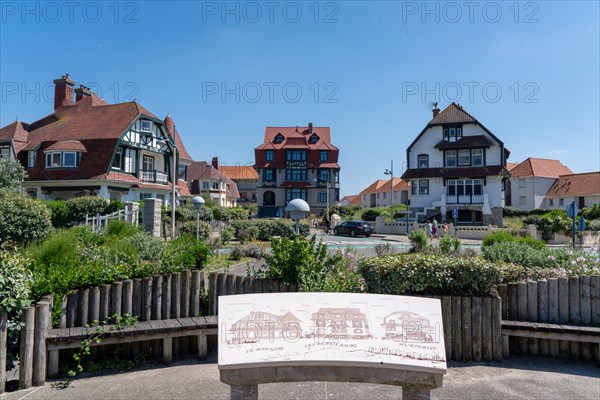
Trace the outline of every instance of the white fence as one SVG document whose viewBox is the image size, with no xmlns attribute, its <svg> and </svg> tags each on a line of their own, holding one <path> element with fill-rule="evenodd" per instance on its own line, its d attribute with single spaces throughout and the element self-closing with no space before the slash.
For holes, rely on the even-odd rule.
<svg viewBox="0 0 600 400">
<path fill-rule="evenodd" d="M 90 226 L 95 232 L 100 232 L 106 229 L 110 220 L 116 219 L 119 220 L 124 220 L 133 225 L 138 225 L 139 217 L 139 207 L 137 203 L 127 201 L 125 209 L 114 212 L 110 214 L 104 215 L 97 214 L 96 216 L 85 215 L 85 225 Z"/>
</svg>

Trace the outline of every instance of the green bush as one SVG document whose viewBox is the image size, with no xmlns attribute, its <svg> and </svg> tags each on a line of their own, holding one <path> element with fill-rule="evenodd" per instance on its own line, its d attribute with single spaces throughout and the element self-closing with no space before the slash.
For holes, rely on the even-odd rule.
<svg viewBox="0 0 600 400">
<path fill-rule="evenodd" d="M 180 235 L 189 235 L 193 236 L 195 241 L 197 225 L 195 220 L 193 221 L 184 221 L 176 224 Z M 203 221 L 199 221 L 199 238 L 203 241 L 209 238 L 211 232 L 211 228 L 208 223 Z"/>
<path fill-rule="evenodd" d="M 18 243 L 25 243 L 45 237 L 52 230 L 51 217 L 50 212 L 43 202 L 32 199 L 26 195 L 22 194 L 5 191 L 0 193 L 0 243 L 7 241 L 14 241 Z"/>
<path fill-rule="evenodd" d="M 229 226 L 221 230 L 220 234 L 221 242 L 224 244 L 226 244 L 235 238 L 235 229 Z"/>
<path fill-rule="evenodd" d="M 542 249 L 546 247 L 545 243 L 543 241 L 537 240 L 530 236 L 531 235 L 526 235 L 525 237 L 519 238 L 515 241 L 518 243 L 522 243 L 527 245 L 530 247 L 537 249 Z"/>
<path fill-rule="evenodd" d="M 249 214 L 249 210 L 245 208 L 239 207 L 231 207 L 233 208 L 228 208 L 228 211 L 230 215 L 230 220 L 244 220 L 248 219 Z"/>
<path fill-rule="evenodd" d="M 590 231 L 600 231 L 600 219 L 595 219 L 588 222 L 587 225 L 586 229 Z"/>
<path fill-rule="evenodd" d="M 202 241 L 196 243 L 195 233 L 194 235 L 185 235 L 168 243 L 163 253 L 162 262 L 163 266 L 162 271 L 174 272 L 182 268 L 195 268 L 202 269 L 207 263 L 210 252 L 210 248 Z"/>
<path fill-rule="evenodd" d="M 141 231 L 138 227 L 131 224 L 124 220 L 113 219 L 108 221 L 107 227 L 106 234 L 110 236 L 116 236 L 122 238 L 132 236 Z"/>
<path fill-rule="evenodd" d="M 92 217 L 98 214 L 103 215 L 107 214 L 109 202 L 105 199 L 101 197 L 91 196 L 85 196 L 81 197 L 75 197 L 66 201 L 69 214 L 69 221 L 76 221 L 78 222 L 85 221 L 86 214 Z"/>
<path fill-rule="evenodd" d="M 165 243 L 163 239 L 144 232 L 139 232 L 139 231 L 131 236 L 125 238 L 123 241 L 129 245 L 134 249 L 138 259 L 152 261 L 159 261 L 165 246 Z"/>
<path fill-rule="evenodd" d="M 232 221 L 231 224 L 235 231 L 235 237 L 242 242 L 249 240 L 257 239 L 263 241 L 271 240 L 272 237 L 280 237 L 293 238 L 295 235 L 295 223 L 289 220 L 278 220 L 257 219 L 253 220 L 242 220 Z M 309 235 L 310 227 L 306 224 L 300 224 L 300 235 L 305 236 Z"/>
<path fill-rule="evenodd" d="M 501 267 L 496 263 L 490 262 L 478 257 L 455 257 L 442 255 L 424 254 L 412 254 L 408 253 L 377 258 L 366 258 L 360 261 L 360 271 L 366 282 L 367 291 L 371 293 L 392 294 L 420 294 L 474 296 L 488 296 L 494 284 L 500 281 L 501 275 Z"/>
<path fill-rule="evenodd" d="M 7 368 L 9 371 L 14 367 L 14 363 L 18 352 L 18 340 L 20 329 L 20 322 L 21 310 L 31 304 L 31 291 L 32 275 L 29 269 L 30 260 L 22 256 L 15 247 L 13 247 L 7 243 L 0 245 L 0 314 L 6 313 L 8 317 L 8 334 L 7 341 L 8 347 Z M 0 384 L 4 385 L 4 381 Z"/>
<path fill-rule="evenodd" d="M 46 240 L 40 241 L 33 243 L 27 247 L 27 251 L 30 258 L 36 262 L 41 264 L 58 267 L 66 265 L 76 265 L 80 264 L 81 260 L 78 241 L 76 236 L 69 230 L 61 230 L 56 232 Z"/>
<path fill-rule="evenodd" d="M 23 194 L 22 182 L 27 178 L 27 174 L 19 161 L 12 159 L 0 158 L 0 192 L 9 192 Z"/>
<path fill-rule="evenodd" d="M 212 208 L 213 218 L 218 221 L 228 221 L 231 217 L 230 212 L 229 214 L 228 208 L 219 206 L 216 206 Z"/>
<path fill-rule="evenodd" d="M 50 200 L 43 203 L 47 206 L 51 213 L 51 219 L 53 228 L 63 228 L 68 226 L 70 222 L 69 219 L 69 211 L 66 202 L 63 200 Z"/>
<path fill-rule="evenodd" d="M 482 241 L 482 247 L 490 246 L 496 243 L 503 242 L 515 242 L 516 238 L 508 231 L 495 231 L 485 237 Z"/>
<path fill-rule="evenodd" d="M 429 245 L 429 239 L 425 231 L 421 230 L 416 230 L 409 233 L 408 237 L 413 247 L 412 252 L 420 252 L 426 249 Z"/>
<path fill-rule="evenodd" d="M 361 218 L 362 220 L 367 221 L 375 221 L 377 216 L 381 216 L 381 210 L 375 209 L 367 209 L 362 213 Z"/>
<path fill-rule="evenodd" d="M 362 209 L 361 206 L 353 205 L 354 206 L 347 205 L 349 206 L 335 205 L 330 207 L 330 215 L 336 214 L 340 216 L 342 218 L 346 218 L 351 217 L 355 214 Z"/>
<path fill-rule="evenodd" d="M 239 260 L 245 257 L 249 257 L 259 259 L 263 257 L 263 249 L 260 245 L 256 244 L 251 244 L 249 245 L 237 245 L 233 247 L 230 256 L 230 260 Z"/>
<path fill-rule="evenodd" d="M 109 214 L 118 211 L 123 210 L 125 207 L 124 203 L 118 200 L 112 199 L 109 203 L 106 208 L 105 213 Z"/>
<path fill-rule="evenodd" d="M 571 229 L 572 221 L 564 210 L 554 210 L 541 216 L 538 223 L 538 228 L 542 231 L 547 234 L 554 233 L 568 233 Z"/>
<path fill-rule="evenodd" d="M 594 204 L 590 207 L 583 208 L 582 212 L 582 216 L 587 220 L 591 220 L 600 219 L 600 203 L 595 203 L 597 204 Z"/>
</svg>

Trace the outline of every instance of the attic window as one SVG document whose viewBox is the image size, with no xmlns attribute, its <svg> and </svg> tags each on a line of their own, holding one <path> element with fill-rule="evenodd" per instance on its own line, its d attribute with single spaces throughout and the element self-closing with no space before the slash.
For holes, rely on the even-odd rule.
<svg viewBox="0 0 600 400">
<path fill-rule="evenodd" d="M 283 142 L 284 138 L 284 136 L 280 133 L 278 133 L 275 138 L 274 141 L 274 143 L 279 143 Z"/>
<path fill-rule="evenodd" d="M 310 137 L 309 139 L 309 143 L 313 144 L 318 142 L 320 138 L 319 137 L 318 135 L 313 133 Z"/>
<path fill-rule="evenodd" d="M 152 130 L 152 125 L 151 121 L 145 120 L 141 120 L 141 131 L 144 132 L 151 132 Z"/>
<path fill-rule="evenodd" d="M 462 138 L 462 127 L 444 127 L 443 131 L 444 137 L 445 140 L 448 141 L 453 142 Z"/>
</svg>

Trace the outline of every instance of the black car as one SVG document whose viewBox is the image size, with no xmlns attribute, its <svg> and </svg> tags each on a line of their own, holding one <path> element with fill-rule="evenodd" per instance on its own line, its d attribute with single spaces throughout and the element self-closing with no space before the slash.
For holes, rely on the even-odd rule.
<svg viewBox="0 0 600 400">
<path fill-rule="evenodd" d="M 346 234 L 352 237 L 359 235 L 363 235 L 366 237 L 370 237 L 373 232 L 373 227 L 367 223 L 363 221 L 346 221 L 334 227 L 333 231 L 334 235 L 339 235 Z"/>
</svg>

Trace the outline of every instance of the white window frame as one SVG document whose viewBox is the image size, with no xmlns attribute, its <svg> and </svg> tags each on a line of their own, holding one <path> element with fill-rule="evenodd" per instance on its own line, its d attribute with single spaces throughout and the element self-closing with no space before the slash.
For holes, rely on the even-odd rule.
<svg viewBox="0 0 600 400">
<path fill-rule="evenodd" d="M 456 167 L 458 164 L 458 155 L 456 150 L 448 150 L 450 151 L 446 151 L 446 167 Z M 447 162 L 452 159 L 454 160 L 454 165 L 451 165 Z"/>
<path fill-rule="evenodd" d="M 28 168 L 32 168 L 35 166 L 35 162 L 37 157 L 37 152 L 35 151 L 28 151 L 28 165 L 27 163 Z"/>
<path fill-rule="evenodd" d="M 115 151 L 115 155 L 113 160 L 113 164 L 111 166 L 112 168 L 121 170 L 123 166 L 123 147 L 119 146 L 118 146 Z M 119 161 L 118 166 L 116 166 L 114 165 L 118 158 Z"/>
<path fill-rule="evenodd" d="M 78 153 L 73 151 L 66 151 L 62 152 L 62 166 L 66 168 L 71 168 L 78 167 Z M 71 164 L 67 165 L 67 155 L 73 155 L 74 157 L 73 162 L 74 160 L 73 164 Z"/>
<path fill-rule="evenodd" d="M 473 166 L 483 166 L 484 164 L 484 153 L 483 149 L 472 149 L 471 152 L 471 162 Z M 480 163 L 476 164 L 475 162 L 476 158 L 480 160 Z"/>
<path fill-rule="evenodd" d="M 8 159 L 10 158 L 11 152 L 10 145 L 0 145 L 0 159 L 4 159 L 4 158 Z"/>
<path fill-rule="evenodd" d="M 45 155 L 45 164 L 46 168 L 59 168 L 61 167 L 62 157 L 62 153 L 60 152 L 47 152 Z M 58 162 L 55 162 L 56 157 L 58 158 Z"/>
<path fill-rule="evenodd" d="M 152 132 L 152 121 L 146 120 L 140 120 L 140 131 L 143 132 Z M 149 124 L 149 126 L 147 130 L 144 126 L 145 124 Z"/>
<path fill-rule="evenodd" d="M 522 195 L 520 196 L 519 197 L 519 205 L 526 205 L 527 202 L 526 197 L 527 196 Z"/>
<path fill-rule="evenodd" d="M 554 200 L 553 199 L 549 199 L 549 206 L 554 206 Z"/>
<path fill-rule="evenodd" d="M 155 169 L 155 157 L 148 155 L 142 155 L 142 169 L 145 171 L 154 171 Z M 147 163 L 147 160 L 151 160 L 152 167 L 151 169 L 147 169 L 146 167 Z"/>
<path fill-rule="evenodd" d="M 521 188 L 526 188 L 526 179 L 524 178 L 518 178 L 518 187 Z"/>
<path fill-rule="evenodd" d="M 210 188 L 210 182 L 208 181 L 202 181 L 202 190 L 209 190 Z"/>
<path fill-rule="evenodd" d="M 318 203 L 326 203 L 327 201 L 327 192 L 323 191 L 321 191 L 320 193 L 319 191 L 317 198 L 318 196 Z"/>
<path fill-rule="evenodd" d="M 561 198 L 559 200 L 559 206 L 564 206 L 564 200 L 565 199 Z"/>
<path fill-rule="evenodd" d="M 417 156 L 417 167 L 420 168 L 429 168 L 429 156 L 426 154 L 422 154 Z M 424 166 L 422 166 L 423 163 Z"/>
<path fill-rule="evenodd" d="M 470 150 L 458 150 L 457 155 L 457 162 L 458 166 L 470 166 L 471 164 L 471 154 Z M 461 162 L 461 158 L 462 156 L 464 158 L 468 156 L 468 161 L 467 163 Z"/>
<path fill-rule="evenodd" d="M 411 180 L 411 194 L 414 195 L 418 195 L 418 182 L 417 180 L 413 180 L 412 182 Z"/>
<path fill-rule="evenodd" d="M 422 195 L 428 195 L 429 193 L 429 179 L 420 179 L 419 182 L 419 194 Z"/>
</svg>

